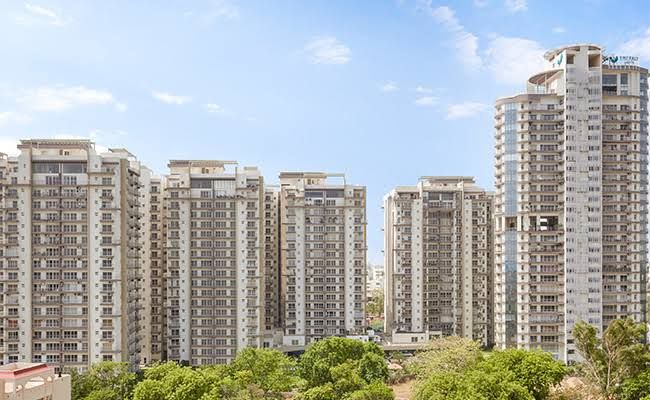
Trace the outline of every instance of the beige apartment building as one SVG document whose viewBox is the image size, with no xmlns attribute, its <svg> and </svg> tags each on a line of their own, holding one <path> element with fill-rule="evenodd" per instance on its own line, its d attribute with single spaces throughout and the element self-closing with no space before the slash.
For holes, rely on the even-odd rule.
<svg viewBox="0 0 650 400">
<path fill-rule="evenodd" d="M 428 341 L 432 337 L 456 335 L 480 341 L 484 346 L 491 346 L 493 342 L 493 194 L 476 186 L 472 177 L 446 176 L 434 177 L 422 177 L 416 186 L 398 186 L 384 197 L 385 317 L 385 330 L 392 343 L 411 343 Z"/>
<path fill-rule="evenodd" d="M 164 178 L 157 176 L 147 167 L 141 167 L 140 180 L 140 220 L 141 258 L 140 273 L 142 277 L 140 296 L 141 318 L 140 322 L 141 334 L 141 364 L 147 364 L 166 359 L 166 336 L 165 293 L 166 289 L 164 249 L 163 245 L 164 223 L 163 200 Z"/>
<path fill-rule="evenodd" d="M 495 122 L 496 131 L 495 264 L 495 334 L 497 347 L 542 348 L 560 359 L 572 363 L 577 357 L 571 332 L 576 322 L 584 321 L 594 325 L 601 331 L 614 319 L 629 316 L 639 322 L 646 321 L 648 168 L 648 70 L 639 66 L 635 57 L 605 55 L 600 45 L 580 44 L 552 50 L 546 53 L 547 69 L 529 78 L 526 93 L 497 100 Z"/>
<path fill-rule="evenodd" d="M 264 202 L 263 219 L 264 273 L 264 347 L 278 347 L 282 342 L 281 338 L 282 334 L 282 326 L 280 310 L 280 229 L 280 192 L 279 187 L 273 186 L 266 186 L 264 190 Z"/>
<path fill-rule="evenodd" d="M 140 288 L 139 266 L 140 256 L 138 195 L 139 189 L 139 165 L 133 156 L 124 149 L 111 149 L 107 153 L 97 154 L 93 143 L 87 140 L 48 140 L 36 139 L 20 141 L 18 157 L 2 156 L 0 160 L 1 180 L 2 246 L 0 260 L 0 276 L 2 288 L 2 363 L 21 362 L 45 362 L 52 365 L 83 370 L 91 363 L 107 360 L 126 361 L 134 365 L 140 361 L 139 322 L 141 316 L 137 300 Z"/>
<path fill-rule="evenodd" d="M 71 400 L 71 376 L 67 374 L 56 374 L 54 368 L 43 363 L 24 363 L 13 363 L 0 366 L 0 400 Z"/>
<path fill-rule="evenodd" d="M 227 161 L 173 160 L 169 163 L 170 173 L 167 177 L 164 193 L 166 236 L 165 242 L 166 276 L 166 320 L 167 358 L 195 365 L 226 363 L 234 358 L 237 351 L 248 346 L 262 347 L 265 317 L 263 229 L 265 194 L 263 178 L 256 167 L 235 167 L 236 163 Z"/>
<path fill-rule="evenodd" d="M 248 346 L 299 349 L 316 340 L 329 336 L 357 336 L 365 334 L 366 238 L 365 187 L 346 184 L 343 175 L 318 173 L 281 173 L 279 186 L 266 186 L 257 167 L 239 167 L 231 161 L 171 160 L 168 175 L 157 176 L 125 149 L 115 149 L 99 154 L 90 140 L 22 140 L 19 157 L 0 156 L 0 363 L 44 362 L 57 367 L 86 369 L 90 364 L 105 360 L 128 361 L 134 368 L 161 360 L 175 360 L 192 365 L 223 364 L 233 359 L 238 351 Z"/>
<path fill-rule="evenodd" d="M 280 250 L 281 296 L 280 300 L 283 334 L 283 346 L 301 348 L 312 342 L 328 336 L 347 336 L 365 333 L 366 225 L 366 189 L 362 186 L 348 185 L 343 175 L 317 172 L 282 172 L 280 177 Z"/>
</svg>

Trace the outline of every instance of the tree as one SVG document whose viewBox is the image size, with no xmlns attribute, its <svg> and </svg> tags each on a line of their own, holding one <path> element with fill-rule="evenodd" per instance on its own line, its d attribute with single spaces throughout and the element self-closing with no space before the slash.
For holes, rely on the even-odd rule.
<svg viewBox="0 0 650 400">
<path fill-rule="evenodd" d="M 188 367 L 184 367 L 172 362 L 168 362 L 153 367 L 145 371 L 145 379 L 137 385 L 134 391 L 134 400 L 152 400 L 156 398 L 170 400 L 199 400 L 204 395 L 210 391 L 214 383 L 218 382 L 217 375 L 218 370 L 214 368 L 206 369 L 193 369 Z"/>
<path fill-rule="evenodd" d="M 350 393 L 363 388 L 367 384 L 359 374 L 358 369 L 357 362 L 351 361 L 347 361 L 347 362 L 331 368 L 330 372 L 332 379 L 332 383 L 337 400 L 338 399 L 344 398 Z"/>
<path fill-rule="evenodd" d="M 382 317 L 384 310 L 384 292 L 382 288 L 378 288 L 373 290 L 371 297 L 366 306 L 366 310 L 369 316 L 378 317 Z"/>
<path fill-rule="evenodd" d="M 646 396 L 650 396 L 650 370 L 646 370 L 635 376 L 624 381 L 622 387 L 620 398 L 622 400 L 635 400 L 644 398 Z"/>
<path fill-rule="evenodd" d="M 464 338 L 452 336 L 432 340 L 424 351 L 420 352 L 406 363 L 406 368 L 408 372 L 414 374 L 420 378 L 429 376 L 432 372 L 439 371 L 460 372 L 476 365 L 484 357 L 480 346 L 477 342 Z"/>
<path fill-rule="evenodd" d="M 330 382 L 326 384 L 310 388 L 296 396 L 296 400 L 338 400 L 335 394 L 333 386 Z"/>
<path fill-rule="evenodd" d="M 331 369 L 348 361 L 360 361 L 366 353 L 373 353 L 383 358 L 383 351 L 380 347 L 373 343 L 344 338 L 335 337 L 331 337 L 311 344 L 300 358 L 299 367 L 302 378 L 306 380 L 307 388 L 311 388 L 332 382 Z"/>
<path fill-rule="evenodd" d="M 395 396 L 391 388 L 385 384 L 377 381 L 372 383 L 368 385 L 363 388 L 353 392 L 347 397 L 347 400 L 394 400 Z"/>
<path fill-rule="evenodd" d="M 359 362 L 358 371 L 361 378 L 365 380 L 368 384 L 376 381 L 383 382 L 387 380 L 389 375 L 388 367 L 385 358 L 374 353 L 365 353 Z"/>
<path fill-rule="evenodd" d="M 260 388 L 264 393 L 265 397 L 280 397 L 281 393 L 289 391 L 295 387 L 299 382 L 299 378 L 295 375 L 297 366 L 296 362 L 277 350 L 251 348 L 247 348 L 238 353 L 236 358 L 229 366 L 230 374 L 236 378 L 247 384 L 253 384 Z"/>
<path fill-rule="evenodd" d="M 282 391 L 288 391 L 294 388 L 299 382 L 296 369 L 296 363 L 285 355 L 275 350 L 247 348 L 238 353 L 232 363 L 226 366 L 216 365 L 197 368 L 183 367 L 173 362 L 155 365 L 144 372 L 145 379 L 134 389 L 134 400 L 152 400 L 156 399 L 175 400 L 219 400 L 224 399 L 241 400 L 282 398 Z"/>
<path fill-rule="evenodd" d="M 160 384 L 160 383 L 154 380 L 144 380 L 137 385 L 134 390 L 133 398 L 139 400 L 157 400 L 164 399 L 166 396 L 165 390 Z"/>
<path fill-rule="evenodd" d="M 136 375 L 129 371 L 128 363 L 114 362 L 105 361 L 92 365 L 86 374 L 77 373 L 75 369 L 71 371 L 72 387 L 72 400 L 98 399 L 115 400 L 130 399 L 132 391 L 137 381 Z"/>
<path fill-rule="evenodd" d="M 548 395 L 551 388 L 559 383 L 566 374 L 566 367 L 561 363 L 557 361 L 548 353 L 537 350 L 532 351 L 528 351 L 520 349 L 509 349 L 502 351 L 497 351 L 490 354 L 483 362 L 479 364 L 478 369 L 488 372 L 496 370 L 499 371 L 508 371 L 512 373 L 517 383 L 526 388 L 529 393 L 537 400 L 544 400 Z"/>
<path fill-rule="evenodd" d="M 462 373 L 458 372 L 435 372 L 417 385 L 414 400 L 533 400 L 534 398 L 525 387 L 516 381 L 513 374 L 507 371 L 471 369 Z"/>
<path fill-rule="evenodd" d="M 647 355 L 645 351 L 645 346 L 642 342 L 645 336 L 645 326 L 641 324 L 636 324 L 631 318 L 613 320 L 599 339 L 596 328 L 583 322 L 579 322 L 574 326 L 573 331 L 577 350 L 584 359 L 581 368 L 586 378 L 599 388 L 603 395 L 608 398 L 612 398 L 621 390 L 621 386 L 624 381 L 638 374 L 645 366 Z"/>
</svg>

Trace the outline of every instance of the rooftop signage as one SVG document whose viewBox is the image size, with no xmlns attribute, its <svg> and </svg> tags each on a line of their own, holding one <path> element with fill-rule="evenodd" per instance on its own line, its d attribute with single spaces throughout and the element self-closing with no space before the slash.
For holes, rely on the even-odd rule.
<svg viewBox="0 0 650 400">
<path fill-rule="evenodd" d="M 608 55 L 604 55 L 602 61 L 602 65 L 619 66 L 639 66 L 639 57 L 633 56 L 628 56 Z"/>
</svg>

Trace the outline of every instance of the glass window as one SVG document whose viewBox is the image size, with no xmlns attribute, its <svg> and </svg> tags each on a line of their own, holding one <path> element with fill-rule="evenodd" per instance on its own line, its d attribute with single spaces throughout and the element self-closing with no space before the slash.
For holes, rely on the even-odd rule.
<svg viewBox="0 0 650 400">
<path fill-rule="evenodd" d="M 623 86 L 624 85 L 628 84 L 628 74 L 626 73 L 622 73 L 624 74 L 620 74 L 620 82 Z"/>
<path fill-rule="evenodd" d="M 615 85 L 617 84 L 617 80 L 616 75 L 612 74 L 604 74 L 603 77 L 602 81 L 603 85 Z"/>
<path fill-rule="evenodd" d="M 86 164 L 84 163 L 66 163 L 62 164 L 62 172 L 65 173 L 85 173 L 86 171 Z"/>
<path fill-rule="evenodd" d="M 57 163 L 53 163 L 35 162 L 37 163 L 33 163 L 33 172 L 36 173 L 60 173 L 59 166 L 61 166 Z"/>
</svg>

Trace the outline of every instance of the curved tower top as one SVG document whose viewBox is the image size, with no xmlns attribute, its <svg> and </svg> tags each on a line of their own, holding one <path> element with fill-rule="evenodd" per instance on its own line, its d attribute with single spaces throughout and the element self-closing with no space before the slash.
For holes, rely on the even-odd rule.
<svg viewBox="0 0 650 400">
<path fill-rule="evenodd" d="M 547 61 L 552 62 L 554 58 L 564 51 L 567 50 L 573 50 L 577 51 L 584 47 L 588 47 L 588 50 L 604 51 L 604 48 L 598 45 L 586 43 L 580 44 L 575 44 L 563 46 L 545 52 L 544 57 Z"/>
</svg>

